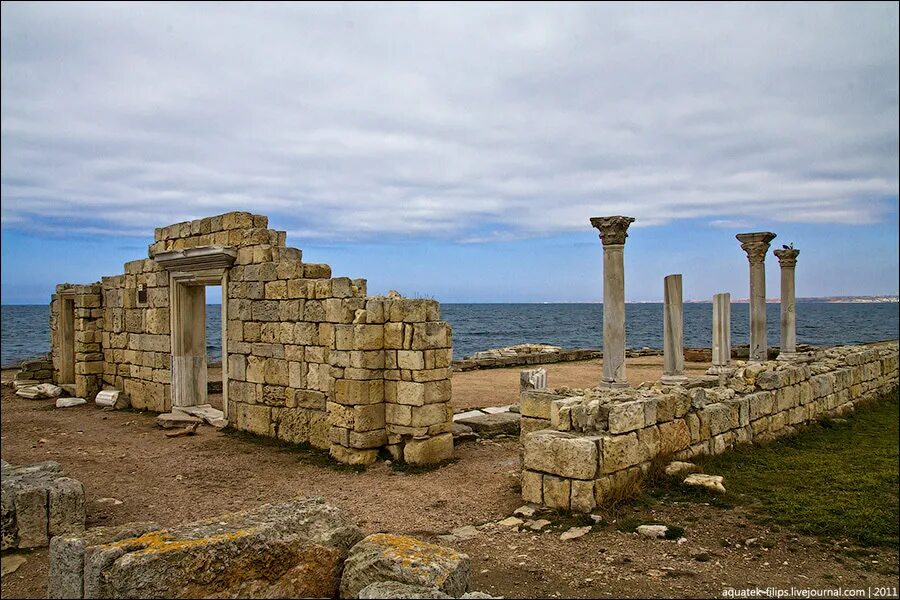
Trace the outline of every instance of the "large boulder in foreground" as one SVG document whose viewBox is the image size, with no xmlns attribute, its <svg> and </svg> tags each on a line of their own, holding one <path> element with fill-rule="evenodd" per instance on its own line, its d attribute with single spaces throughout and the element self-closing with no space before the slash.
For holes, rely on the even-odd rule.
<svg viewBox="0 0 900 600">
<path fill-rule="evenodd" d="M 460 597 L 467 591 L 470 567 L 469 557 L 452 549 L 424 542 L 408 537 L 380 533 L 368 536 L 352 548 L 345 564 L 340 588 L 341 598 L 357 598 L 362 590 L 375 583 L 384 582 L 393 582 L 430 589 L 434 588 L 454 598 Z"/>
<path fill-rule="evenodd" d="M 70 539 L 67 544 L 77 546 L 69 562 L 77 571 L 80 551 L 83 566 L 81 590 L 83 598 L 199 598 L 220 597 L 267 598 L 334 597 L 338 590 L 342 565 L 352 546 L 362 538 L 361 531 L 337 509 L 318 498 L 305 498 L 274 505 L 264 505 L 252 510 L 229 514 L 175 528 L 150 531 L 134 536 L 105 541 L 102 535 L 93 539 L 86 535 L 80 547 Z M 77 573 L 65 573 L 65 565 L 51 564 L 52 580 L 64 581 L 68 591 L 78 589 Z M 51 561 L 65 554 L 51 552 Z"/>
</svg>

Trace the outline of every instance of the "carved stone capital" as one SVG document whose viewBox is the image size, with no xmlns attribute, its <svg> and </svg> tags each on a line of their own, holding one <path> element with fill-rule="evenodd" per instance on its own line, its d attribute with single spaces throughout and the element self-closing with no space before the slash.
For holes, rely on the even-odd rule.
<svg viewBox="0 0 900 600">
<path fill-rule="evenodd" d="M 741 243 L 742 249 L 747 253 L 748 259 L 751 264 L 759 264 L 764 262 L 766 254 L 769 248 L 771 240 L 775 238 L 776 234 L 769 232 L 742 233 L 735 236 Z"/>
<path fill-rule="evenodd" d="M 790 248 L 782 248 L 774 250 L 773 254 L 777 257 L 782 268 L 792 268 L 796 266 L 797 258 L 800 252 L 798 249 Z"/>
<path fill-rule="evenodd" d="M 605 217 L 594 217 L 590 218 L 591 225 L 600 231 L 600 237 L 604 246 L 609 245 L 620 245 L 624 244 L 627 237 L 627 230 L 630 224 L 635 221 L 635 218 L 623 216 L 609 216 Z"/>
</svg>

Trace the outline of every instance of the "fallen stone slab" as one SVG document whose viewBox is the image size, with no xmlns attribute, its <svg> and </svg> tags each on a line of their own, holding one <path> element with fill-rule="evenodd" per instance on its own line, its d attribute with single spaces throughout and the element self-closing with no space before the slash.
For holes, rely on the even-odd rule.
<svg viewBox="0 0 900 600">
<path fill-rule="evenodd" d="M 510 412 L 511 405 L 506 405 L 508 406 L 504 406 L 486 407 L 481 409 L 484 413 L 489 414 L 498 414 Z"/>
<path fill-rule="evenodd" d="M 183 407 L 174 407 L 172 413 L 181 412 L 196 417 L 217 428 L 222 428 L 228 426 L 228 421 L 225 419 L 224 412 L 211 406 L 210 404 Z"/>
<path fill-rule="evenodd" d="M 354 544 L 362 538 L 362 533 L 336 508 L 327 504 L 320 498 L 301 498 L 280 504 L 267 504 L 252 510 L 232 513 L 170 529 L 157 529 L 107 542 L 95 542 L 83 537 L 83 570 L 78 570 L 78 550 L 53 554 L 60 561 L 51 568 L 55 581 L 65 581 L 66 592 L 76 591 L 80 572 L 82 598 L 126 598 L 223 597 L 258 598 L 335 597 L 340 583 L 341 567 Z"/>
<path fill-rule="evenodd" d="M 451 432 L 455 441 L 465 441 L 478 439 L 478 434 L 474 433 L 471 427 L 455 422 L 453 422 L 451 426 Z"/>
<path fill-rule="evenodd" d="M 38 380 L 32 379 L 17 379 L 12 381 L 11 385 L 12 385 L 14 389 L 18 390 L 25 387 L 33 387 L 42 383 Z"/>
<path fill-rule="evenodd" d="M 87 401 L 83 398 L 58 398 L 55 404 L 56 408 L 67 408 L 87 404 Z"/>
<path fill-rule="evenodd" d="M 545 527 L 551 524 L 551 521 L 546 519 L 538 519 L 536 520 L 530 520 L 525 522 L 525 526 L 530 529 L 534 531 L 540 531 Z"/>
<path fill-rule="evenodd" d="M 724 494 L 726 490 L 723 484 L 724 480 L 722 476 L 694 473 L 685 478 L 683 482 L 685 485 L 692 486 L 702 487 L 711 491 Z"/>
<path fill-rule="evenodd" d="M 467 592 L 470 566 L 469 557 L 452 549 L 420 541 L 410 537 L 379 533 L 368 536 L 352 548 L 345 563 L 340 588 L 341 598 L 357 598 L 361 590 L 374 583 L 389 581 L 431 589 L 435 588 L 456 599 Z"/>
<path fill-rule="evenodd" d="M 517 436 L 519 433 L 520 415 L 516 413 L 506 412 L 494 414 L 483 414 L 461 419 L 456 419 L 456 422 L 467 426 L 483 437 L 490 437 L 503 434 Z"/>
<path fill-rule="evenodd" d="M 38 390 L 37 390 L 35 386 L 28 386 L 26 387 L 22 387 L 16 390 L 15 394 L 20 397 L 27 399 L 46 399 L 46 396 Z"/>
<path fill-rule="evenodd" d="M 65 477 L 58 463 L 50 461 L 30 466 L 18 467 L 3 461 L 0 488 L 0 526 L 2 530 L 0 549 L 31 548 L 47 546 L 50 538 L 55 535 L 83 531 L 85 522 L 84 493 L 83 485 L 77 480 Z"/>
<path fill-rule="evenodd" d="M 463 419 L 480 416 L 486 414 L 480 410 L 471 410 L 455 414 L 452 421 L 457 422 Z"/>
<path fill-rule="evenodd" d="M 183 428 L 189 425 L 203 423 L 202 419 L 187 414 L 182 412 L 172 412 L 168 413 L 163 413 L 157 416 L 156 425 L 164 429 L 168 429 Z"/>
<path fill-rule="evenodd" d="M 482 532 L 476 527 L 471 525 L 455 528 L 448 534 L 438 536 L 439 539 L 451 542 L 469 539 L 479 536 Z"/>
</svg>

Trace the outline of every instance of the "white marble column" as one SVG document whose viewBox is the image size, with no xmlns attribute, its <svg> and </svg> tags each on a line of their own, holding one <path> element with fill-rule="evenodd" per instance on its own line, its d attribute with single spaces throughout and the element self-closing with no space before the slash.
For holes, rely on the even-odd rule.
<svg viewBox="0 0 900 600">
<path fill-rule="evenodd" d="M 712 333 L 712 368 L 707 371 L 711 374 L 719 374 L 727 372 L 730 364 L 731 354 L 731 304 L 730 293 L 720 293 L 713 296 Z"/>
<path fill-rule="evenodd" d="M 682 274 L 673 274 L 664 277 L 664 370 L 660 382 L 670 385 L 680 384 L 687 380 L 684 374 L 683 325 L 683 305 Z"/>
<path fill-rule="evenodd" d="M 780 331 L 781 335 L 779 360 L 787 360 L 796 356 L 796 316 L 795 307 L 796 303 L 795 288 L 795 268 L 799 250 L 790 247 L 775 250 L 774 253 L 779 261 L 781 269 L 781 310 Z"/>
<path fill-rule="evenodd" d="M 766 290 L 765 269 L 764 260 L 771 241 L 777 235 L 770 232 L 741 233 L 736 236 L 747 255 L 750 266 L 750 345 L 749 362 L 762 362 L 767 360 Z"/>
<path fill-rule="evenodd" d="M 604 287 L 603 316 L 604 320 L 603 339 L 603 375 L 600 387 L 627 387 L 625 371 L 625 304 L 624 281 L 624 262 L 623 251 L 628 227 L 635 219 L 631 217 L 619 216 L 590 218 L 591 225 L 599 230 L 604 250 L 603 267 Z"/>
</svg>

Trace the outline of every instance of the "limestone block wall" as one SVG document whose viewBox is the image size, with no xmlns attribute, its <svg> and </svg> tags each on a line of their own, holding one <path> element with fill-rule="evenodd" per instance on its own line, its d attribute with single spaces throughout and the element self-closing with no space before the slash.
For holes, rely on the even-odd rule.
<svg viewBox="0 0 900 600">
<path fill-rule="evenodd" d="M 238 429 L 329 450 L 339 462 L 371 463 L 381 447 L 412 463 L 440 462 L 452 456 L 450 366 L 453 344 L 449 325 L 440 319 L 439 304 L 434 300 L 367 297 L 366 280 L 332 276 L 329 265 L 304 263 L 300 249 L 285 247 L 286 232 L 268 229 L 268 217 L 238 212 L 157 228 L 147 258 L 126 263 L 124 274 L 103 278 L 102 284 L 93 286 L 98 327 L 91 370 L 96 376 L 94 394 L 102 383 L 125 391 L 135 408 L 162 412 L 171 410 L 176 393 L 173 371 L 179 329 L 191 326 L 177 308 L 176 295 L 184 271 L 201 283 L 212 281 L 223 283 L 223 390 L 227 420 Z M 229 264 L 206 268 L 202 256 L 229 257 Z"/>
<path fill-rule="evenodd" d="M 124 274 L 102 278 L 101 285 L 103 298 L 104 330 L 101 337 L 104 357 L 103 370 L 103 382 L 125 392 L 135 409 L 164 412 L 170 409 L 170 356 L 171 348 L 169 306 L 169 275 L 151 258 L 126 262 Z M 146 291 L 139 296 L 137 286 L 143 286 Z"/>
<path fill-rule="evenodd" d="M 85 285 L 61 284 L 56 287 L 56 293 L 51 296 L 50 324 L 51 334 L 51 354 L 54 373 L 53 382 L 64 384 L 74 384 L 76 396 L 85 398 L 94 396 L 101 388 L 104 360 L 102 344 L 102 335 L 104 326 L 103 317 L 101 287 L 99 283 Z M 64 348 L 73 353 L 69 359 L 63 356 Z M 67 371 L 62 364 L 67 360 L 72 361 Z M 64 377 L 60 377 L 64 373 L 68 374 Z"/>
<path fill-rule="evenodd" d="M 694 379 L 682 386 L 644 385 L 636 389 L 567 391 L 563 394 L 537 391 L 523 392 L 521 403 L 524 462 L 521 493 L 526 501 L 562 509 L 585 512 L 600 504 L 613 489 L 645 472 L 656 457 L 687 459 L 700 454 L 720 454 L 736 444 L 769 439 L 794 432 L 794 426 L 854 410 L 857 403 L 890 391 L 898 385 L 898 346 L 897 342 L 862 346 L 845 346 L 818 352 L 813 362 L 769 362 L 739 367 L 722 388 L 715 382 Z"/>
</svg>

